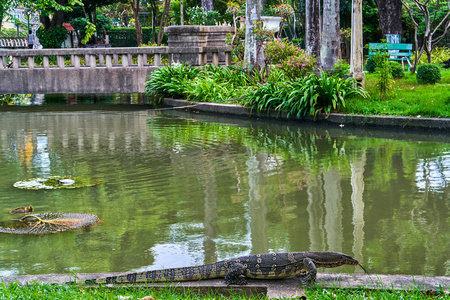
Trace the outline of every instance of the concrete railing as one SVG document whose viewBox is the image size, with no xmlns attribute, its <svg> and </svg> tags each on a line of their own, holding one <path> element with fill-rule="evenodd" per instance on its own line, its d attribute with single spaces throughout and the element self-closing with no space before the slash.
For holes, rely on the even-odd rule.
<svg viewBox="0 0 450 300">
<path fill-rule="evenodd" d="M 91 48 L 87 49 L 79 48 L 51 49 L 9 50 L 0 50 L 0 69 L 19 69 L 24 68 L 28 69 L 41 68 L 47 69 L 52 68 L 92 68 L 103 67 L 110 68 L 139 66 L 137 67 L 152 66 L 161 66 L 161 56 L 166 53 L 167 47 L 137 47 L 133 48 Z M 51 65 L 50 62 L 56 57 L 56 65 Z M 137 64 L 133 64 L 133 57 L 137 57 Z M 148 58 L 154 56 L 153 62 L 149 63 Z M 39 57 L 39 64 L 38 62 L 37 57 Z"/>
<path fill-rule="evenodd" d="M 168 63 L 181 62 L 195 66 L 206 64 L 208 59 L 215 65 L 219 65 L 219 58 L 225 55 L 220 64 L 231 65 L 231 46 L 205 46 L 203 47 L 143 47 L 121 48 L 104 48 L 28 49 L 0 50 L 0 94 L 29 93 L 127 93 L 144 92 L 146 80 L 151 73 L 163 64 L 163 58 L 168 59 Z"/>
<path fill-rule="evenodd" d="M 0 48 L 13 48 L 11 49 L 18 48 L 27 48 L 28 46 L 28 40 L 25 38 L 0 38 Z"/>
<path fill-rule="evenodd" d="M 47 69 L 52 68 L 58 68 L 62 69 L 67 68 L 94 68 L 103 67 L 107 68 L 128 67 L 157 67 L 161 66 L 162 56 L 166 55 L 169 60 L 169 64 L 175 62 L 174 55 L 178 55 L 181 51 L 197 57 L 201 65 L 207 63 L 207 55 L 212 53 L 212 64 L 219 65 L 219 53 L 223 52 L 225 55 L 225 65 L 231 65 L 231 47 L 210 47 L 178 48 L 165 47 L 140 47 L 118 48 L 93 48 L 85 49 L 81 48 L 25 50 L 0 50 L 0 69 L 17 69 L 26 68 L 28 69 L 41 68 Z M 51 57 L 56 57 L 56 65 L 50 65 Z M 38 64 L 36 57 L 41 57 Z M 70 60 L 70 64 L 66 63 Z"/>
</svg>

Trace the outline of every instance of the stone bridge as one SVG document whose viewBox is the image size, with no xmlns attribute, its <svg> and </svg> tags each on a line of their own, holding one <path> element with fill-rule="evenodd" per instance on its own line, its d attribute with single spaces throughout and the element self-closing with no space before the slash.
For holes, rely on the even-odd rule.
<svg viewBox="0 0 450 300">
<path fill-rule="evenodd" d="M 207 63 L 227 65 L 231 64 L 231 47 L 225 45 L 225 33 L 231 31 L 227 25 L 225 30 L 218 28 L 207 28 L 210 26 L 170 26 L 166 31 L 169 36 L 168 46 L 162 47 L 103 48 L 33 49 L 0 50 L 0 94 L 15 94 L 28 93 L 32 94 L 89 93 L 140 93 L 144 92 L 145 83 L 151 72 L 164 64 L 171 64 L 175 62 L 184 62 L 189 65 L 200 66 Z"/>
</svg>

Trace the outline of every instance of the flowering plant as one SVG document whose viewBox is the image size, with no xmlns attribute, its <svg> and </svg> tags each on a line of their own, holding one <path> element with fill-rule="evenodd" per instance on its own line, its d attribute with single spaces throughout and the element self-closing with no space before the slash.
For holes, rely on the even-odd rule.
<svg viewBox="0 0 450 300">
<path fill-rule="evenodd" d="M 240 5 L 239 4 L 235 2 L 229 1 L 227 4 L 227 9 L 225 13 L 228 14 L 236 15 L 242 13 L 242 9 Z"/>
<path fill-rule="evenodd" d="M 294 14 L 294 10 L 291 5 L 287 4 L 278 4 L 274 6 L 273 11 L 278 15 L 285 18 L 286 17 Z"/>
<path fill-rule="evenodd" d="M 298 49 L 298 54 L 289 58 L 289 59 L 279 62 L 278 67 L 283 70 L 285 74 L 293 80 L 306 76 L 312 73 L 313 70 L 316 63 L 316 59 L 312 56 L 307 54 L 304 49 Z"/>
<path fill-rule="evenodd" d="M 264 23 L 261 21 L 256 21 L 254 22 L 253 33 L 255 34 L 256 40 L 263 44 L 271 40 L 273 40 L 273 36 L 275 32 L 275 31 L 268 29 L 264 27 Z"/>
</svg>

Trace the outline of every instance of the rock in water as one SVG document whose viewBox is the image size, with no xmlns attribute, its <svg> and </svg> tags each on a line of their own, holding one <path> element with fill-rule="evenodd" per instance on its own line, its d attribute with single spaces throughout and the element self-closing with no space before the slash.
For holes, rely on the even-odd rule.
<svg viewBox="0 0 450 300">
<path fill-rule="evenodd" d="M 26 213 L 31 212 L 33 211 L 33 207 L 31 205 L 27 207 L 19 207 L 12 210 L 9 212 L 12 214 Z"/>
<path fill-rule="evenodd" d="M 71 179 L 60 179 L 62 180 L 57 180 L 59 184 L 64 185 L 70 185 L 75 183 L 75 180 Z"/>
</svg>

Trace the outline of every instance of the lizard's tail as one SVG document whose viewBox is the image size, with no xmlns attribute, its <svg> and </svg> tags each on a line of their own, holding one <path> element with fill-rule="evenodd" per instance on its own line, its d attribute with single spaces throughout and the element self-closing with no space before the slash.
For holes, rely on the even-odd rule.
<svg viewBox="0 0 450 300">
<path fill-rule="evenodd" d="M 184 281 L 188 281 L 223 277 L 226 275 L 226 271 L 223 265 L 223 262 L 216 263 L 198 266 L 180 268 L 166 269 L 134 273 L 129 273 L 122 275 L 106 277 L 94 279 L 89 279 L 85 280 L 85 284 L 94 284 L 103 283 L 107 284 L 122 283 L 145 282 Z"/>
</svg>

